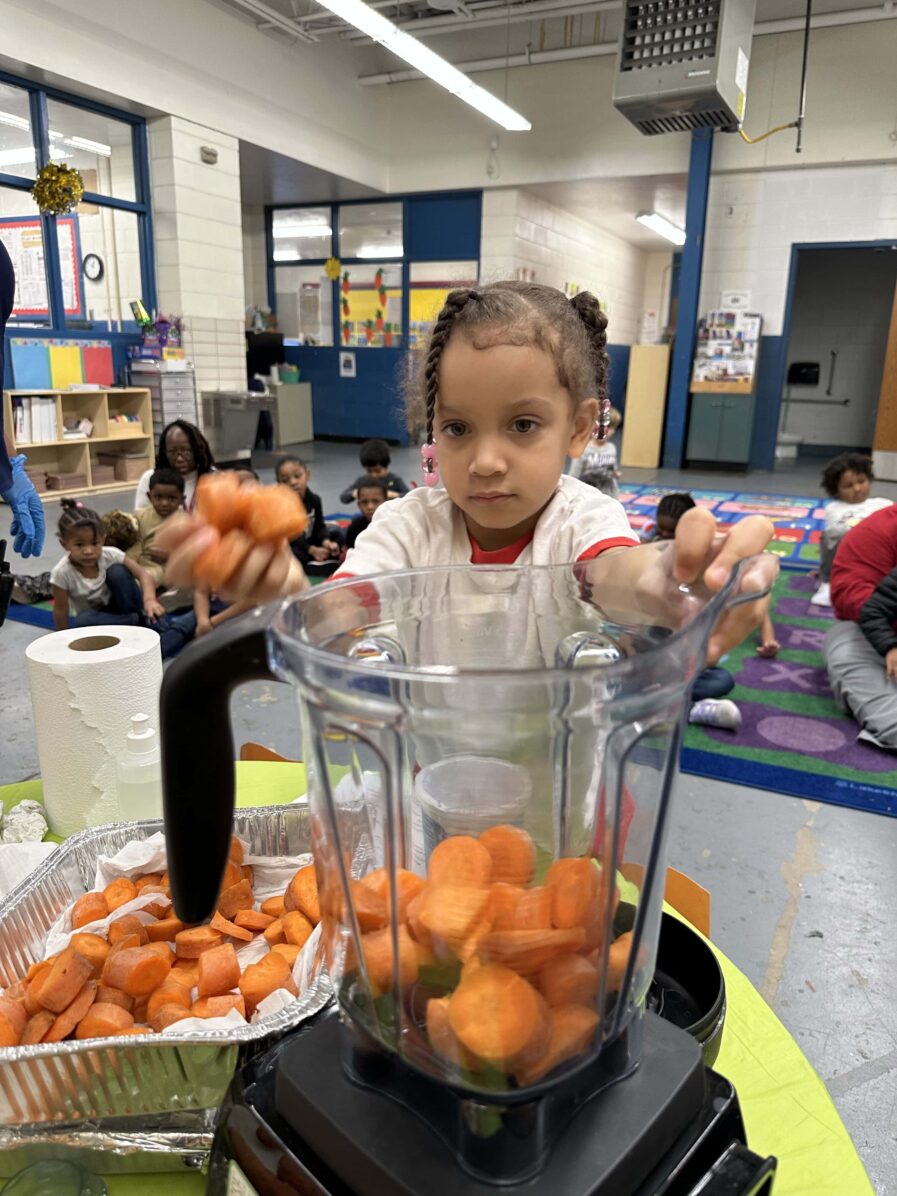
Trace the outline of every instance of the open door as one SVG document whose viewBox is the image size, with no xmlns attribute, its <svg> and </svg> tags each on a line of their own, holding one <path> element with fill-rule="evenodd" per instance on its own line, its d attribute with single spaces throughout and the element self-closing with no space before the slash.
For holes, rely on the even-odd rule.
<svg viewBox="0 0 897 1196">
<path fill-rule="evenodd" d="M 886 480 L 897 481 L 897 287 L 895 287 L 882 379 L 873 444 L 873 459 L 876 476 Z"/>
</svg>

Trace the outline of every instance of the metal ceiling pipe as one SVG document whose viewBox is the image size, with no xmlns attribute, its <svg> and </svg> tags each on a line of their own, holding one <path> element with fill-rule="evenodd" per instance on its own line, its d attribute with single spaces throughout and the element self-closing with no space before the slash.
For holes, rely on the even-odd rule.
<svg viewBox="0 0 897 1196">
<path fill-rule="evenodd" d="M 299 25 L 283 15 L 275 9 L 259 0 L 232 0 L 238 7 L 249 13 L 260 18 L 264 25 L 282 30 L 304 42 L 311 43 L 318 40 Z"/>
<path fill-rule="evenodd" d="M 458 69 L 469 74 L 501 69 L 613 55 L 618 52 L 618 43 L 614 41 L 590 45 L 487 58 L 455 63 Z M 840 27 L 877 21 L 897 19 L 897 8 L 890 10 L 868 8 L 813 17 L 812 28 Z M 358 82 L 368 86 L 417 80 L 424 76 L 412 69 L 406 69 L 358 77 Z M 761 23 L 754 27 L 755 36 L 801 31 L 804 27 L 804 18 L 794 18 Z M 474 22 L 461 27 L 470 28 Z"/>
<path fill-rule="evenodd" d="M 578 15 L 586 13 L 598 14 L 619 9 L 622 0 L 580 0 L 579 4 L 571 0 L 529 0 L 529 2 L 490 8 L 487 16 L 478 16 L 480 5 L 473 9 L 471 18 L 460 18 L 453 14 L 407 20 L 398 24 L 399 28 L 416 36 L 420 34 L 431 36 L 441 33 L 504 26 L 510 23 L 528 22 L 545 15 Z M 366 35 L 357 30 L 349 29 L 343 32 L 344 39 L 351 41 L 366 39 Z M 337 31 L 332 27 L 328 33 Z"/>
</svg>

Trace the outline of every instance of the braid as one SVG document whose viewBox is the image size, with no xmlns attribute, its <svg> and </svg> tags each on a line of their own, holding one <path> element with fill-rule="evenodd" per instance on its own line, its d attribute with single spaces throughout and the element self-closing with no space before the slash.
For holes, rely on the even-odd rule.
<svg viewBox="0 0 897 1196">
<path fill-rule="evenodd" d="M 442 353 L 449 339 L 454 322 L 470 301 L 479 300 L 479 292 L 472 289 L 458 289 L 449 293 L 436 321 L 431 335 L 425 367 L 426 409 L 426 444 L 433 444 L 433 428 L 436 400 L 438 392 L 438 371 Z"/>
<path fill-rule="evenodd" d="M 609 359 L 606 349 L 607 341 L 607 317 L 600 307 L 598 299 L 588 291 L 580 291 L 570 299 L 570 304 L 581 321 L 588 336 L 595 367 L 595 391 L 599 404 L 599 411 L 596 429 L 597 439 L 602 440 L 606 438 L 610 427 L 611 406 L 608 394 L 608 381 Z"/>
</svg>

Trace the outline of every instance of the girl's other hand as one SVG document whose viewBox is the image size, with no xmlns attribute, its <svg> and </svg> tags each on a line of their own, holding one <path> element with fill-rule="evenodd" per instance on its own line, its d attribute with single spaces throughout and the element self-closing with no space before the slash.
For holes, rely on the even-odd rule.
<svg viewBox="0 0 897 1196">
<path fill-rule="evenodd" d="M 145 613 L 150 620 L 155 621 L 164 616 L 165 610 L 161 603 L 155 598 L 145 600 L 144 605 Z"/>
</svg>

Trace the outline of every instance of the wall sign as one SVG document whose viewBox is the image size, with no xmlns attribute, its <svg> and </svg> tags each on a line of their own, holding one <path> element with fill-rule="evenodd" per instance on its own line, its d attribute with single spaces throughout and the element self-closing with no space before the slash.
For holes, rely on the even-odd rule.
<svg viewBox="0 0 897 1196">
<path fill-rule="evenodd" d="M 12 317 L 49 316 L 49 311 L 43 240 L 40 218 L 14 218 L 0 218 L 0 235 L 12 261 L 16 277 L 16 287 Z M 84 313 L 81 287 L 80 244 L 77 215 L 56 218 L 65 315 L 78 317 Z"/>
<path fill-rule="evenodd" d="M 744 311 L 749 309 L 751 297 L 750 292 L 732 290 L 730 291 L 723 291 L 721 295 L 720 308 L 723 311 Z"/>
<path fill-rule="evenodd" d="M 341 351 L 339 355 L 339 376 L 342 378 L 356 378 L 356 357 L 355 352 Z"/>
</svg>

